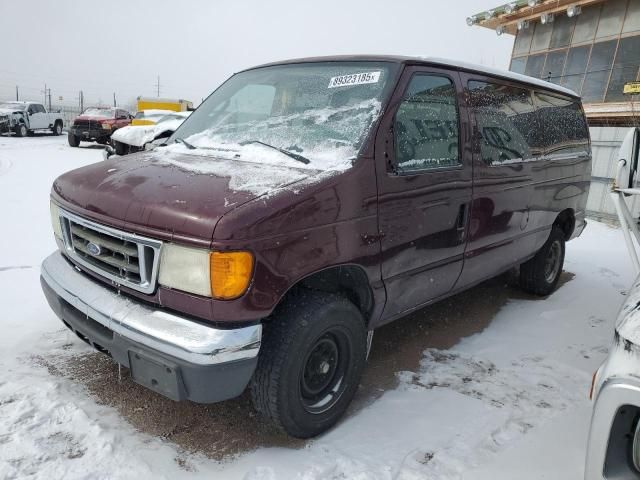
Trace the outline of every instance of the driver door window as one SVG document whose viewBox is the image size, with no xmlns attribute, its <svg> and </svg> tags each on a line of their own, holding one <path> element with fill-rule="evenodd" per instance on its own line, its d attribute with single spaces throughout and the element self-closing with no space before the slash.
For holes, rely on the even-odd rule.
<svg viewBox="0 0 640 480">
<path fill-rule="evenodd" d="M 394 120 L 394 142 L 397 173 L 409 173 L 461 166 L 458 149 L 459 139 L 459 122 L 455 86 L 449 78 L 435 75 L 417 74 L 412 78 L 402 102 L 399 107 Z"/>
</svg>

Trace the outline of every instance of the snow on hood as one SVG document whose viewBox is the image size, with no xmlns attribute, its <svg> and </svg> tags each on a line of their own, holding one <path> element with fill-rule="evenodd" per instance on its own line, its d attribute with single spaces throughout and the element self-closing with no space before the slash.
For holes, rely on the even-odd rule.
<svg viewBox="0 0 640 480">
<path fill-rule="evenodd" d="M 4 109 L 0 109 L 0 114 L 5 114 L 3 115 L 10 114 L 20 112 L 22 112 L 22 110 L 17 108 L 15 109 L 8 109 L 2 108 Z"/>
<path fill-rule="evenodd" d="M 132 125 L 120 128 L 112 134 L 112 139 L 128 145 L 139 147 L 143 147 L 147 143 L 152 142 L 159 134 L 169 131 L 174 131 L 184 122 L 184 118 L 173 118 L 173 119 L 152 125 L 132 126 Z"/>
<path fill-rule="evenodd" d="M 640 275 L 635 281 L 618 315 L 616 326 L 616 330 L 621 337 L 637 345 L 640 345 Z"/>
<path fill-rule="evenodd" d="M 154 138 L 155 125 L 134 126 L 129 125 L 121 128 L 115 131 L 111 136 L 112 140 L 120 142 L 125 144 L 139 147 L 143 146 Z"/>
<path fill-rule="evenodd" d="M 191 150 L 181 144 L 176 144 L 156 149 L 141 160 L 157 165 L 170 165 L 191 174 L 230 178 L 228 188 L 233 191 L 246 192 L 258 197 L 292 185 L 322 172 L 318 169 L 298 162 L 277 151 L 258 145 L 224 145 L 216 149 L 205 149 Z M 328 174 L 336 173 L 340 170 L 328 171 Z"/>
</svg>

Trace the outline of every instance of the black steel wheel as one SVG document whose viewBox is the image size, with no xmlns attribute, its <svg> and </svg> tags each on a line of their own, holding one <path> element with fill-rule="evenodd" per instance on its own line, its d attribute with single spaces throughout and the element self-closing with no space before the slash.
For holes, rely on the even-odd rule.
<svg viewBox="0 0 640 480">
<path fill-rule="evenodd" d="M 355 394 L 365 365 L 367 353 L 367 330 L 361 313 L 354 304 L 340 295 L 312 290 L 303 290 L 291 296 L 275 312 L 272 319 L 266 324 L 257 368 L 251 383 L 251 390 L 254 406 L 266 419 L 291 436 L 302 438 L 313 437 L 327 430 L 341 418 Z"/>
</svg>

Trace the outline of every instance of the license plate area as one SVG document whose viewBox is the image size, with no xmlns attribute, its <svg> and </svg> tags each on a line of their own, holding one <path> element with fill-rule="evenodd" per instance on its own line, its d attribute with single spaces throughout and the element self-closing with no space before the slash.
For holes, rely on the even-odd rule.
<svg viewBox="0 0 640 480">
<path fill-rule="evenodd" d="M 175 364 L 149 354 L 137 349 L 132 349 L 128 351 L 131 375 L 134 381 L 152 390 L 173 400 L 178 401 L 186 397 L 185 391 L 178 366 Z"/>
</svg>

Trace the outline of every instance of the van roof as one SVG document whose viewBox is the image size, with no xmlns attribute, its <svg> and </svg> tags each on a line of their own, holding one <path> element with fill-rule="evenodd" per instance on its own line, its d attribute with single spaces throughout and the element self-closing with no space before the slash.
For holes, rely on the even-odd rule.
<svg viewBox="0 0 640 480">
<path fill-rule="evenodd" d="M 300 63 L 343 61 L 383 62 L 400 63 L 408 65 L 418 65 L 452 67 L 458 70 L 479 73 L 510 80 L 542 88 L 578 98 L 581 98 L 577 93 L 569 89 L 556 84 L 532 77 L 505 70 L 454 60 L 435 57 L 419 57 L 388 55 L 344 55 L 342 56 L 329 56 L 300 58 L 270 63 L 257 66 L 246 70 L 270 66 Z"/>
</svg>

